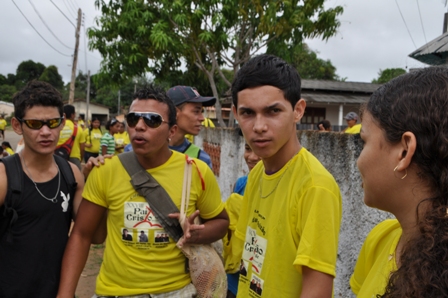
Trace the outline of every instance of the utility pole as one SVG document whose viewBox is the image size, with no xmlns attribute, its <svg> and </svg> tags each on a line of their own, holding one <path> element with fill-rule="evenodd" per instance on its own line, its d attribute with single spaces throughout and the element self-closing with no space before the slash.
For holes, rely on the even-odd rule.
<svg viewBox="0 0 448 298">
<path fill-rule="evenodd" d="M 88 126 L 89 120 L 89 111 L 90 93 L 90 70 L 88 70 L 87 77 L 87 85 L 86 102 L 86 111 L 85 122 L 86 127 Z"/>
<path fill-rule="evenodd" d="M 78 13 L 77 26 L 75 34 L 76 40 L 74 53 L 73 57 L 72 70 L 70 87 L 69 98 L 69 104 L 73 104 L 74 100 L 75 82 L 76 76 L 76 72 L 78 56 L 79 39 L 79 35 L 81 24 L 81 16 L 82 14 L 81 9 L 78 9 Z"/>
</svg>

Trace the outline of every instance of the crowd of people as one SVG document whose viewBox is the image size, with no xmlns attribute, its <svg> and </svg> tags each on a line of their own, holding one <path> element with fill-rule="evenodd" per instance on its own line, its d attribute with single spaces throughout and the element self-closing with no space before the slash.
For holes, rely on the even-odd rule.
<svg viewBox="0 0 448 298">
<path fill-rule="evenodd" d="M 89 124 L 77 116 L 72 105 L 63 106 L 60 93 L 46 82 L 33 81 L 14 96 L 14 116 L 11 121 L 12 130 L 23 137 L 24 146 L 19 154 L 14 154 L 8 141 L 2 144 L 4 158 L 0 166 L 0 297 L 73 297 L 92 243 L 106 243 L 94 297 L 196 297 L 197 292 L 186 266 L 186 259 L 179 246 L 208 244 L 222 240 L 224 248 L 223 258 L 228 280 L 228 297 L 332 297 L 338 251 L 338 239 L 342 216 L 342 195 L 334 177 L 298 140 L 295 127 L 305 113 L 306 103 L 301 97 L 301 79 L 296 69 L 278 57 L 271 55 L 259 55 L 248 61 L 235 75 L 231 89 L 234 113 L 245 141 L 244 157 L 250 174 L 238 179 L 229 198 L 223 200 L 212 167 L 210 156 L 186 138 L 198 134 L 204 121 L 203 107 L 213 106 L 217 98 L 201 96 L 194 87 L 175 86 L 166 91 L 156 86 L 148 86 L 136 92 L 123 122 L 113 117 L 102 131 L 99 119 L 93 118 Z M 344 133 L 359 133 L 364 145 L 357 163 L 363 184 L 365 205 L 389 212 L 397 219 L 382 221 L 369 233 L 359 254 L 350 282 L 351 289 L 359 297 L 448 297 L 448 213 L 448 99 L 448 68 L 431 67 L 403 75 L 381 86 L 359 112 L 350 112 L 344 117 L 348 127 Z M 190 186 L 187 217 L 183 218 L 179 212 L 185 184 Z M 331 123 L 325 119 L 316 126 L 319 131 L 331 132 Z M 144 175 L 131 174 L 123 156 L 133 159 L 136 172 Z M 186 177 L 186 163 L 192 163 L 193 171 Z M 166 192 L 170 200 L 161 200 L 160 191 Z M 22 187 L 18 190 L 12 180 L 18 180 Z"/>
</svg>

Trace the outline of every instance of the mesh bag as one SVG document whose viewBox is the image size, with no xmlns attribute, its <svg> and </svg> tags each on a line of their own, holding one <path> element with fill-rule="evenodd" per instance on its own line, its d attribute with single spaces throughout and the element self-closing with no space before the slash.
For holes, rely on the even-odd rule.
<svg viewBox="0 0 448 298">
<path fill-rule="evenodd" d="M 227 279 L 222 260 L 215 249 L 211 244 L 183 244 L 182 246 L 178 245 L 184 255 L 188 258 L 188 262 L 191 280 L 197 291 L 199 298 L 207 298 L 211 297 L 216 298 L 226 297 L 227 291 Z M 188 206 L 190 194 L 191 176 L 191 160 L 187 159 L 184 176 L 182 197 L 180 222 L 182 227 L 184 227 L 183 223 L 186 219 L 186 206 Z"/>
</svg>

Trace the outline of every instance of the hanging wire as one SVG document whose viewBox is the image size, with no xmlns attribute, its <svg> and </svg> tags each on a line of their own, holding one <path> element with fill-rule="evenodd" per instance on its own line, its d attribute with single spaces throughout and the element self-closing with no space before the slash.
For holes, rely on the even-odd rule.
<svg viewBox="0 0 448 298">
<path fill-rule="evenodd" d="M 31 1 L 32 0 L 28 0 L 31 5 L 38 16 L 46 27 L 55 38 L 64 46 L 69 49 L 73 50 L 73 48 L 68 46 L 61 41 L 51 29 L 47 24 L 40 14 L 37 10 L 35 6 Z"/>
<path fill-rule="evenodd" d="M 67 57 L 71 57 L 71 55 L 67 55 L 61 52 L 52 46 L 39 32 L 32 24 L 24 14 L 14 1 L 15 0 L 12 0 L 12 1 L 17 8 L 30 25 L 43 40 L 53 49 L 60 54 Z"/>
<path fill-rule="evenodd" d="M 397 6 L 400 13 L 402 19 L 404 23 L 410 37 L 415 48 L 417 49 L 417 47 L 413 39 L 408 27 L 406 22 L 404 18 L 400 8 L 398 4 L 397 0 L 395 0 L 395 2 Z"/>
</svg>

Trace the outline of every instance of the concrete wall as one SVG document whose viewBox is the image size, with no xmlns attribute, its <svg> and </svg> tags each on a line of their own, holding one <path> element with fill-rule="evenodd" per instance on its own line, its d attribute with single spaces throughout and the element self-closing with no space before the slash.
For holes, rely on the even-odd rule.
<svg viewBox="0 0 448 298">
<path fill-rule="evenodd" d="M 337 269 L 337 275 L 334 285 L 335 297 L 353 297 L 349 285 L 349 279 L 354 267 L 359 251 L 368 232 L 379 222 L 393 215 L 365 206 L 363 202 L 363 191 L 361 185 L 361 179 L 356 165 L 356 161 L 360 153 L 362 146 L 359 135 L 352 135 L 336 133 L 320 133 L 316 131 L 299 131 L 297 134 L 301 144 L 317 157 L 335 178 L 340 188 L 343 202 L 343 214 L 339 242 Z M 195 139 L 195 143 L 202 147 L 204 142 L 215 144 L 221 147 L 220 155 L 218 183 L 220 184 L 223 201 L 229 196 L 236 180 L 239 176 L 247 174 L 248 170 L 243 159 L 244 139 L 231 129 L 204 129 Z"/>
</svg>

